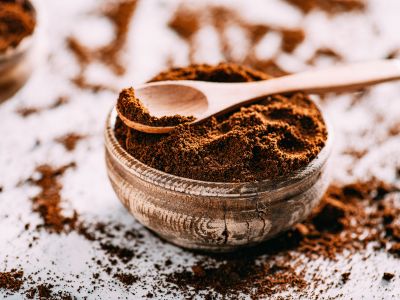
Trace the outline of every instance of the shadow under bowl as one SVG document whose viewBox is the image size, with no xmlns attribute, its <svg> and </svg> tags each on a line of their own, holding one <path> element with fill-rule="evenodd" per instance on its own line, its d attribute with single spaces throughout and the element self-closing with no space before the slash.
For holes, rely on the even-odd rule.
<svg viewBox="0 0 400 300">
<path fill-rule="evenodd" d="M 316 158 L 305 168 L 296 172 L 292 176 L 276 180 L 267 180 L 258 182 L 232 183 L 205 182 L 171 175 L 145 165 L 126 152 L 118 142 L 114 133 L 114 127 L 117 114 L 114 108 L 107 117 L 105 132 L 105 156 L 108 175 L 113 188 L 122 203 L 139 222 L 169 242 L 185 248 L 215 252 L 226 252 L 263 242 L 306 218 L 319 202 L 329 183 L 329 158 L 332 146 L 332 130 L 328 127 L 329 133 L 327 143 Z"/>
</svg>

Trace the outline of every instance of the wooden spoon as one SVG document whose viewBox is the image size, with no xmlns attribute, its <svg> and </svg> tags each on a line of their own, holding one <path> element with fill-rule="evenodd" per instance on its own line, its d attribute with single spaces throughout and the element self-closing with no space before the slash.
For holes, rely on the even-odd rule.
<svg viewBox="0 0 400 300">
<path fill-rule="evenodd" d="M 314 70 L 262 81 L 243 83 L 220 83 L 184 80 L 155 82 L 143 85 L 135 89 L 135 95 L 148 109 L 151 115 L 158 117 L 176 115 L 193 116 L 197 119 L 191 123 L 198 123 L 211 116 L 221 114 L 254 101 L 263 96 L 281 93 L 301 91 L 312 93 L 320 93 L 352 90 L 384 82 L 400 79 L 400 60 L 391 59 L 331 67 L 323 70 Z M 117 113 L 123 122 L 129 127 L 143 132 L 156 134 L 167 133 L 173 130 L 174 126 L 166 127 L 155 127 L 135 122 L 125 117 L 117 108 Z"/>
</svg>

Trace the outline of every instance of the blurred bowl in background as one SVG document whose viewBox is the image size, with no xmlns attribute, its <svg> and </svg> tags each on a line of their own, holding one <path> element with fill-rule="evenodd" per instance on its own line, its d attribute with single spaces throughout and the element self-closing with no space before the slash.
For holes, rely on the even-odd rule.
<svg viewBox="0 0 400 300">
<path fill-rule="evenodd" d="M 22 0 L 32 7 L 32 14 L 36 22 L 34 30 L 32 34 L 23 38 L 19 44 L 15 47 L 10 47 L 4 52 L 0 54 L 0 103 L 13 96 L 28 80 L 35 66 L 35 65 L 39 51 L 40 38 L 43 26 L 40 2 L 40 0 Z"/>
</svg>

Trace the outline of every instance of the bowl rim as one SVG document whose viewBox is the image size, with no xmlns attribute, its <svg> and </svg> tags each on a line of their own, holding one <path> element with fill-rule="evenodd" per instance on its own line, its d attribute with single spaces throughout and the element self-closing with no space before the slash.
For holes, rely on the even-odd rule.
<svg viewBox="0 0 400 300">
<path fill-rule="evenodd" d="M 248 182 L 217 182 L 197 180 L 173 175 L 146 165 L 131 155 L 120 145 L 115 136 L 114 127 L 117 115 L 115 104 L 107 115 L 105 130 L 104 128 L 105 149 L 119 164 L 124 170 L 132 176 L 138 177 L 143 181 L 174 192 L 179 192 L 192 195 L 227 197 L 233 198 L 246 196 L 247 197 L 253 197 L 265 193 L 269 193 L 279 191 L 285 188 L 295 188 L 300 186 L 314 175 L 319 175 L 319 171 L 325 166 L 332 152 L 333 144 L 333 129 L 331 123 L 316 103 L 317 106 L 323 116 L 326 126 L 328 134 L 326 142 L 324 146 L 315 158 L 305 167 L 297 170 L 290 176 L 285 176 L 275 179 L 268 179 L 260 181 Z M 316 182 L 320 176 L 314 176 Z M 199 188 L 206 189 L 200 192 Z"/>
</svg>

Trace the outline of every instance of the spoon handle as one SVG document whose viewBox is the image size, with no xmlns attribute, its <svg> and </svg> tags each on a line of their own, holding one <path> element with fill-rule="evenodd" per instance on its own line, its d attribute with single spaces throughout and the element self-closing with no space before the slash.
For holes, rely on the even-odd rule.
<svg viewBox="0 0 400 300">
<path fill-rule="evenodd" d="M 312 93 L 336 92 L 341 91 L 352 90 L 384 82 L 396 80 L 400 79 L 400 60 L 394 59 L 389 60 L 382 60 L 363 63 L 358 63 L 341 66 L 337 66 L 321 70 L 313 70 L 285 76 L 270 80 L 252 83 L 247 92 L 253 97 L 258 97 L 263 95 L 288 92 L 302 91 Z"/>
</svg>

